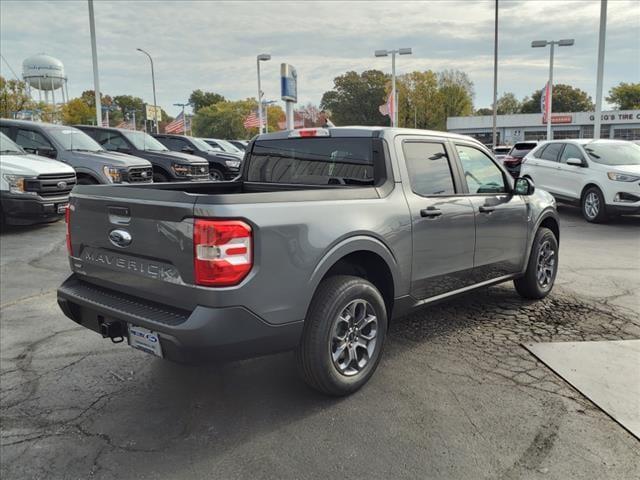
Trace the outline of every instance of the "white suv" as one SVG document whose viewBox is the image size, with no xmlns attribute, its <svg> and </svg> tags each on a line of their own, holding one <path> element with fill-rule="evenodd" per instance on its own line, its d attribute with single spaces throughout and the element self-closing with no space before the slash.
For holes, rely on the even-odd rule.
<svg viewBox="0 0 640 480">
<path fill-rule="evenodd" d="M 567 140 L 543 142 L 525 156 L 522 163 L 520 176 L 530 178 L 536 186 L 549 192 L 560 201 L 580 205 L 585 219 L 590 222 L 603 222 L 610 216 L 621 214 L 640 214 L 640 146 L 629 141 L 619 140 L 571 139 Z"/>
</svg>

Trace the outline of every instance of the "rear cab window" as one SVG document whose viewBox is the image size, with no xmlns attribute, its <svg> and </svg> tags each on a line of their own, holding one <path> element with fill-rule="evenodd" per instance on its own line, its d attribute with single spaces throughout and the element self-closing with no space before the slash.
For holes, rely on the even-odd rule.
<svg viewBox="0 0 640 480">
<path fill-rule="evenodd" d="M 247 158 L 246 181 L 251 182 L 308 185 L 378 186 L 385 180 L 384 154 L 382 140 L 368 137 L 317 137 L 312 138 L 266 139 L 255 141 L 251 152 Z"/>
</svg>

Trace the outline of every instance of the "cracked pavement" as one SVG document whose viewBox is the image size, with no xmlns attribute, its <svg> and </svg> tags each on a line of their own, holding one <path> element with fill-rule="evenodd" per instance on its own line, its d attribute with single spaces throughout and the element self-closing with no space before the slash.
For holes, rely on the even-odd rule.
<svg viewBox="0 0 640 480">
<path fill-rule="evenodd" d="M 48 479 L 325 478 L 329 477 L 364 478 L 548 479 L 637 478 L 640 473 L 640 443 L 524 349 L 522 343 L 640 338 L 640 217 L 623 218 L 607 225 L 587 225 L 575 209 L 560 206 L 562 225 L 559 275 L 554 293 L 541 303 L 520 300 L 510 284 L 482 290 L 423 310 L 392 324 L 384 357 L 371 383 L 349 398 L 325 398 L 310 390 L 297 378 L 291 353 L 220 365 L 189 367 L 163 362 L 121 344 L 115 345 L 71 322 L 60 312 L 55 301 L 55 289 L 68 273 L 63 224 L 7 230 L 0 238 L 0 476 L 5 479 Z"/>
</svg>

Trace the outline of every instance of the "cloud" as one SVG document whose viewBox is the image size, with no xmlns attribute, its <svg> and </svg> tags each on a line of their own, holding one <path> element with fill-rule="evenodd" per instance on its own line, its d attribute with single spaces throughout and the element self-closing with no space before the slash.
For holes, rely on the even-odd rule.
<svg viewBox="0 0 640 480">
<path fill-rule="evenodd" d="M 372 57 L 375 49 L 411 46 L 415 54 L 398 58 L 398 73 L 414 70 L 455 68 L 467 72 L 475 84 L 477 107 L 491 104 L 493 71 L 493 1 L 464 2 L 454 1 L 422 2 L 289 2 L 283 1 L 207 2 L 119 1 L 95 0 L 97 38 L 102 90 L 113 95 L 129 93 L 151 101 L 150 67 L 147 58 L 134 49 L 141 46 L 154 56 L 159 103 L 174 114 L 179 109 L 171 104 L 184 101 L 195 88 L 216 91 L 232 99 L 256 96 L 256 53 L 271 52 L 273 60 L 262 64 L 264 92 L 269 99 L 279 99 L 279 64 L 284 61 L 296 66 L 299 73 L 299 101 L 318 103 L 323 93 L 332 87 L 334 77 L 348 70 L 362 71 L 373 67 L 390 72 L 390 59 Z M 499 45 L 499 92 L 510 91 L 522 98 L 545 84 L 548 68 L 548 49 L 530 49 L 531 39 L 576 38 L 576 46 L 557 50 L 555 80 L 582 88 L 595 97 L 595 78 L 599 13 L 599 1 L 500 1 Z M 0 50 L 16 71 L 24 58 L 43 51 L 62 60 L 67 71 L 71 96 L 93 87 L 87 1 L 20 2 L 0 1 Z M 605 76 L 605 92 L 620 81 L 636 81 L 640 76 L 640 4 L 635 1 L 609 2 Z M 0 72 L 5 76 L 12 76 L 3 63 Z"/>
</svg>

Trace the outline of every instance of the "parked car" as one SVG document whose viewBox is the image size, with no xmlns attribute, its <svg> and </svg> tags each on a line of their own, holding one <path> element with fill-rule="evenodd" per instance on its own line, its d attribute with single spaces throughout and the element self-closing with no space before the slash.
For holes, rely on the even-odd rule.
<svg viewBox="0 0 640 480">
<path fill-rule="evenodd" d="M 245 140 L 229 140 L 230 144 L 231 143 L 239 149 L 244 153 L 246 150 L 249 143 L 249 141 Z"/>
<path fill-rule="evenodd" d="M 232 179 L 238 176 L 240 166 L 242 159 L 241 155 L 235 154 L 231 154 L 216 150 L 203 140 L 198 138 L 182 135 L 160 134 L 155 136 L 162 144 L 172 151 L 188 153 L 203 158 L 208 161 L 210 178 L 217 181 L 228 180 Z"/>
<path fill-rule="evenodd" d="M 624 140 L 607 140 L 574 139 L 568 140 L 544 142 L 526 155 L 523 161 L 521 175 L 532 180 L 536 185 L 548 191 L 560 201 L 580 205 L 584 218 L 590 222 L 602 222 L 612 215 L 640 213 L 640 146 Z"/>
<path fill-rule="evenodd" d="M 200 138 L 207 143 L 213 148 L 217 150 L 238 155 L 244 155 L 244 149 L 241 149 L 232 143 L 226 140 L 209 138 Z"/>
<path fill-rule="evenodd" d="M 147 160 L 124 154 L 108 152 L 82 131 L 72 127 L 46 123 L 17 120 L 0 119 L 0 131 L 28 152 L 58 160 L 68 164 L 75 169 L 78 184 L 139 183 L 152 182 L 152 166 Z"/>
<path fill-rule="evenodd" d="M 503 162 L 504 158 L 508 155 L 512 148 L 513 147 L 507 146 L 497 146 L 492 149 L 494 156 L 498 161 Z"/>
<path fill-rule="evenodd" d="M 503 160 L 503 164 L 512 176 L 516 179 L 520 174 L 521 162 L 525 155 L 538 145 L 537 141 L 516 142 L 507 155 Z"/>
<path fill-rule="evenodd" d="M 25 225 L 39 223 L 52 222 L 60 219 L 64 215 L 68 205 L 69 193 L 76 184 L 76 176 L 73 168 L 63 163 L 44 157 L 28 154 L 5 135 L 0 132 L 0 224 Z"/>
<path fill-rule="evenodd" d="M 209 164 L 199 157 L 182 152 L 172 152 L 156 139 L 145 132 L 113 128 L 80 125 L 75 126 L 89 135 L 107 150 L 130 154 L 147 160 L 153 165 L 153 182 L 182 181 L 200 181 L 209 179 Z"/>
<path fill-rule="evenodd" d="M 260 135 L 250 144 L 240 179 L 231 182 L 191 185 L 186 183 L 132 187 L 77 187 L 72 194 L 68 229 L 70 266 L 74 273 L 58 288 L 58 303 L 65 314 L 79 324 L 117 342 L 127 338 L 131 346 L 169 360 L 195 362 L 214 357 L 252 356 L 293 349 L 303 377 L 311 386 L 327 394 L 346 395 L 358 389 L 371 377 L 380 359 L 389 321 L 422 306 L 480 287 L 513 280 L 520 296 L 540 300 L 552 290 L 558 266 L 559 225 L 553 197 L 524 178 L 514 180 L 482 144 L 468 137 L 442 132 L 371 127 L 292 130 Z"/>
</svg>

